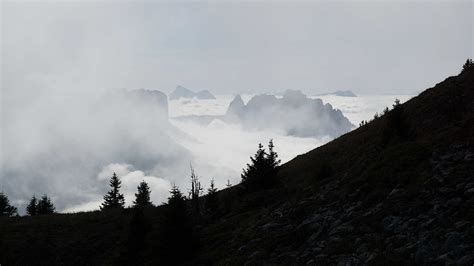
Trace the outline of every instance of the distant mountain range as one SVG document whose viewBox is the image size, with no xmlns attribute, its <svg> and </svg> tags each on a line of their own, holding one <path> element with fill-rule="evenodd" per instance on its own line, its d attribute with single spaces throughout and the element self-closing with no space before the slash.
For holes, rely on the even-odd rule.
<svg viewBox="0 0 474 266">
<path fill-rule="evenodd" d="M 353 126 L 340 110 L 335 109 L 328 103 L 324 104 L 321 99 L 311 99 L 299 91 L 287 90 L 281 99 L 273 95 L 263 94 L 254 96 L 246 105 L 238 94 L 230 104 L 225 116 L 226 121 L 241 123 L 245 129 L 256 130 L 271 129 L 284 134 L 301 137 L 321 137 L 325 136 L 336 137 L 348 132 Z"/>
<path fill-rule="evenodd" d="M 357 95 L 350 90 L 337 90 L 337 91 L 326 93 L 324 93 L 316 95 L 314 96 L 324 96 L 331 95 L 343 97 L 357 97 Z"/>
<path fill-rule="evenodd" d="M 182 86 L 177 86 L 174 91 L 169 94 L 168 97 L 171 100 L 176 100 L 182 98 L 187 98 L 206 99 L 216 99 L 216 97 L 211 93 L 207 90 L 203 90 L 196 92 L 194 92 Z"/>
</svg>

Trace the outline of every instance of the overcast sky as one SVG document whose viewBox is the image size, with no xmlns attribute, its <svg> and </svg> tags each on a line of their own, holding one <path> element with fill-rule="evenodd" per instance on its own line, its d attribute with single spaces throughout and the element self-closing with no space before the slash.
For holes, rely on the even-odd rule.
<svg viewBox="0 0 474 266">
<path fill-rule="evenodd" d="M 76 89 L 89 91 L 99 88 L 150 88 L 169 92 L 178 84 L 194 89 L 208 89 L 215 93 L 233 93 L 249 91 L 280 91 L 286 89 L 301 89 L 308 93 L 317 93 L 339 89 L 351 89 L 358 93 L 382 93 L 392 94 L 415 93 L 459 72 L 463 61 L 468 57 L 473 57 L 473 1 L 405 2 L 301 2 L 297 3 L 245 2 L 218 3 L 212 2 L 175 3 L 135 2 L 40 2 L 33 3 L 2 2 L 2 26 L 1 30 L 2 60 L 2 91 L 15 90 L 49 88 L 65 91 Z"/>
</svg>

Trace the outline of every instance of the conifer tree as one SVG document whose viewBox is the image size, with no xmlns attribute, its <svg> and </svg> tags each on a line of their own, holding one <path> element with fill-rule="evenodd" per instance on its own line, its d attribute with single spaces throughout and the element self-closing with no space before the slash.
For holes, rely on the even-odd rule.
<svg viewBox="0 0 474 266">
<path fill-rule="evenodd" d="M 26 210 L 27 215 L 32 216 L 38 215 L 37 214 L 38 206 L 38 201 L 36 197 L 35 198 L 35 194 L 30 200 L 29 204 L 27 205 Z"/>
<path fill-rule="evenodd" d="M 185 198 L 178 187 L 175 185 L 174 184 L 170 192 L 171 195 L 170 196 L 168 199 L 167 205 L 173 207 L 179 207 L 177 208 L 185 207 Z"/>
<path fill-rule="evenodd" d="M 52 214 L 55 212 L 55 208 L 52 202 L 49 197 L 48 197 L 45 193 L 38 202 L 37 207 L 37 214 L 40 215 Z"/>
<path fill-rule="evenodd" d="M 160 254 L 161 264 L 170 265 L 174 265 L 179 264 L 189 256 L 191 252 L 194 239 L 193 237 L 192 230 L 191 221 L 186 209 L 186 199 L 176 185 L 173 186 L 170 192 L 170 196 L 164 210 L 164 215 L 161 221 L 160 231 L 160 243 L 158 250 Z"/>
<path fill-rule="evenodd" d="M 217 210 L 218 206 L 217 195 L 217 191 L 218 189 L 216 188 L 214 183 L 214 179 L 211 179 L 210 186 L 208 189 L 208 192 L 206 198 L 206 205 L 208 209 L 212 216 L 214 216 Z"/>
<path fill-rule="evenodd" d="M 0 216 L 12 216 L 17 214 L 17 208 L 11 205 L 10 206 L 10 202 L 7 196 L 2 192 L 0 192 Z"/>
<path fill-rule="evenodd" d="M 141 208 L 149 206 L 152 206 L 152 203 L 150 199 L 150 193 L 151 193 L 150 189 L 148 185 L 145 181 L 142 181 L 137 188 L 139 190 L 138 191 L 135 195 L 135 200 L 133 203 L 135 208 Z"/>
<path fill-rule="evenodd" d="M 243 184 L 249 189 L 256 188 L 260 182 L 263 177 L 262 175 L 265 170 L 266 159 L 265 161 L 266 154 L 262 144 L 261 143 L 258 145 L 258 149 L 254 157 L 250 157 L 251 163 L 247 165 L 247 169 L 244 169 L 241 176 Z"/>
<path fill-rule="evenodd" d="M 268 165 L 272 171 L 276 170 L 279 166 L 281 162 L 282 161 L 278 159 L 278 155 L 274 150 L 274 146 L 272 138 L 269 142 L 268 147 L 269 153 L 268 151 L 267 159 L 266 157 Z"/>
<path fill-rule="evenodd" d="M 117 176 L 115 172 L 114 172 L 109 182 L 109 184 L 111 188 L 104 197 L 104 201 L 101 207 L 101 210 L 113 209 L 120 208 L 124 208 L 125 202 L 123 194 L 120 193 L 119 190 L 121 186 L 121 182 L 119 178 Z"/>
<path fill-rule="evenodd" d="M 469 70 L 469 68 L 474 66 L 474 61 L 471 59 L 467 59 L 464 65 L 463 64 L 463 68 L 462 72 L 466 71 L 468 68 Z"/>
<path fill-rule="evenodd" d="M 278 158 L 278 154 L 274 150 L 274 145 L 272 140 L 270 140 L 268 146 L 269 151 L 267 154 L 260 143 L 258 149 L 254 157 L 251 157 L 251 163 L 247 165 L 247 169 L 244 170 L 241 176 L 242 178 L 242 182 L 248 190 L 254 190 L 264 188 L 269 188 L 275 185 L 277 181 L 277 175 L 280 162 Z"/>
</svg>

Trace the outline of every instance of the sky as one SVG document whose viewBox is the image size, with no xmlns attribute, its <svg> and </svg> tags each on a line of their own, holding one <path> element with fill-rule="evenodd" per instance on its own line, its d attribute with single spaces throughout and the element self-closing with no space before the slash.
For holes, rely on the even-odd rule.
<svg viewBox="0 0 474 266">
<path fill-rule="evenodd" d="M 2 59 L 2 90 L 37 90 L 46 85 L 51 89 L 80 92 L 105 88 L 148 88 L 168 92 L 180 85 L 194 89 L 209 89 L 212 93 L 230 94 L 248 92 L 273 92 L 298 88 L 308 94 L 313 94 L 342 89 L 351 89 L 357 93 L 376 94 L 411 94 L 433 86 L 441 78 L 458 73 L 465 59 L 473 56 L 473 1 L 339 1 L 271 2 L 267 1 L 185 2 L 48 1 L 2 1 L 1 51 Z"/>
</svg>

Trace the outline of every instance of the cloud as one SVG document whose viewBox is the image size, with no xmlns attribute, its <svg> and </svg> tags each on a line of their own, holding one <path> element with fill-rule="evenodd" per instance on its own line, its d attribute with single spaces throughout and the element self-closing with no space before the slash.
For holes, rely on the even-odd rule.
<svg viewBox="0 0 474 266">
<path fill-rule="evenodd" d="M 246 3 L 236 2 L 221 4 L 210 2 L 186 3 L 122 2 L 21 2 L 5 1 L 1 3 L 0 158 L 0 190 L 4 190 L 22 211 L 29 197 L 46 193 L 54 199 L 58 211 L 95 208 L 107 190 L 106 174 L 98 178 L 98 173 L 111 164 L 123 173 L 128 193 L 135 191 L 137 179 L 144 179 L 155 185 L 155 201 L 162 201 L 166 182 L 177 183 L 185 192 L 189 175 L 189 163 L 192 162 L 206 185 L 212 176 L 221 188 L 229 178 L 234 183 L 239 181 L 240 171 L 253 153 L 257 143 L 273 138 L 282 158 L 287 160 L 328 140 L 284 137 L 272 132 L 243 132 L 238 128 L 216 121 L 208 127 L 172 122 L 177 127 L 190 134 L 190 139 L 156 115 L 156 111 L 148 106 L 135 106 L 103 96 L 108 88 L 152 88 L 170 90 L 179 84 L 195 89 L 209 89 L 213 92 L 231 94 L 243 91 L 279 91 L 290 88 L 312 92 L 352 88 L 358 93 L 364 90 L 390 92 L 423 88 L 446 74 L 458 71 L 459 66 L 472 51 L 472 3 L 400 4 L 377 5 L 370 2 L 357 4 L 331 3 Z M 177 114 L 197 113 L 218 114 L 226 106 L 190 102 L 188 109 L 169 110 Z M 362 116 L 352 115 L 359 120 Z"/>
<path fill-rule="evenodd" d="M 122 182 L 120 192 L 124 194 L 125 200 L 125 204 L 127 207 L 132 206 L 139 183 L 143 181 L 147 182 L 151 191 L 150 198 L 154 205 L 160 205 L 164 202 L 166 202 L 172 185 L 169 181 L 159 177 L 147 175 L 141 170 L 135 170 L 131 164 L 112 163 L 104 167 L 97 175 L 97 182 L 103 183 L 107 183 L 111 176 L 115 172 Z M 86 202 L 69 206 L 64 209 L 63 212 L 77 212 L 94 210 L 98 210 L 103 201 L 100 199 L 101 195 L 96 195 L 96 199 Z"/>
<path fill-rule="evenodd" d="M 35 3 L 6 1 L 2 6 L 2 60 L 5 66 L 2 70 L 6 85 L 14 81 L 27 86 L 33 78 L 61 88 L 73 86 L 94 89 L 104 87 L 146 87 L 169 91 L 178 84 L 223 93 L 250 91 L 261 92 L 288 89 L 301 89 L 308 94 L 339 89 L 355 89 L 359 92 L 409 92 L 430 86 L 442 76 L 457 73 L 465 57 L 473 57 L 472 29 L 472 1 L 398 2 L 356 1 L 334 2 L 322 1 L 296 2 L 231 2 L 225 3 L 203 2 L 156 2 L 152 1 L 134 2 L 43 2 Z M 27 76 L 20 78 L 19 71 Z"/>
</svg>

